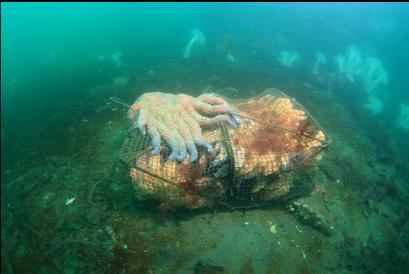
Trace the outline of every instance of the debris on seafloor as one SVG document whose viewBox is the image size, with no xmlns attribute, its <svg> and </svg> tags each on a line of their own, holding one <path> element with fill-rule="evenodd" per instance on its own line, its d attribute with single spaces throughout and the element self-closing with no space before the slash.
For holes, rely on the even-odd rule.
<svg viewBox="0 0 409 274">
<path fill-rule="evenodd" d="M 76 199 L 76 197 L 71 197 L 73 198 L 66 199 L 65 204 L 68 205 L 72 204 Z"/>
<path fill-rule="evenodd" d="M 270 232 L 274 234 L 278 233 L 277 232 L 277 230 L 276 225 L 271 225 L 270 228 Z"/>
<path fill-rule="evenodd" d="M 212 265 L 206 261 L 200 260 L 195 264 L 194 268 L 194 272 L 195 274 L 214 273 L 222 273 L 224 272 L 224 268 L 220 266 Z"/>
</svg>

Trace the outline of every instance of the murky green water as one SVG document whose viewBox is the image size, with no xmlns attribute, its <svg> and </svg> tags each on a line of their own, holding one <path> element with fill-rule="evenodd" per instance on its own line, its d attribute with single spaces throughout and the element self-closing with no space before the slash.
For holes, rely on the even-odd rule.
<svg viewBox="0 0 409 274">
<path fill-rule="evenodd" d="M 407 84 L 409 56 L 409 4 L 399 4 L 249 4 L 129 3 L 37 4 L 1 3 L 1 20 L 1 176 L 2 272 L 9 273 L 406 273 L 409 263 L 407 249 L 409 241 L 408 205 L 409 191 L 409 97 Z M 314 191 L 294 201 L 244 210 L 221 208 L 175 211 L 166 206 L 137 201 L 127 168 L 118 161 L 120 149 L 130 124 L 126 108 L 108 99 L 118 97 L 131 104 L 143 93 L 157 91 L 195 95 L 210 91 L 230 98 L 239 99 L 256 96 L 269 88 L 278 88 L 297 100 L 311 113 L 331 137 L 331 144 L 313 170 Z M 333 231 L 331 235 L 322 232 L 309 219 L 323 218 Z"/>
</svg>

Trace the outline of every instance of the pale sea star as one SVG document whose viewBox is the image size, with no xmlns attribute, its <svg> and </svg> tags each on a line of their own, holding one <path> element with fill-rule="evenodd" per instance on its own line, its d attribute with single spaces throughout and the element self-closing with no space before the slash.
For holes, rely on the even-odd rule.
<svg viewBox="0 0 409 274">
<path fill-rule="evenodd" d="M 139 97 L 128 112 L 128 116 L 131 120 L 135 120 L 135 126 L 143 133 L 148 132 L 152 139 L 153 154 L 159 154 L 161 147 L 161 139 L 164 139 L 171 149 L 169 160 L 184 160 L 188 153 L 190 154 L 190 162 L 194 162 L 198 157 L 197 145 L 205 147 L 209 153 L 213 151 L 212 147 L 204 138 L 202 134 L 202 127 L 208 127 L 222 123 L 226 123 L 235 127 L 241 122 L 242 118 L 225 100 L 212 94 L 204 94 L 196 98 L 185 94 L 172 94 L 160 92 L 146 93 Z"/>
</svg>

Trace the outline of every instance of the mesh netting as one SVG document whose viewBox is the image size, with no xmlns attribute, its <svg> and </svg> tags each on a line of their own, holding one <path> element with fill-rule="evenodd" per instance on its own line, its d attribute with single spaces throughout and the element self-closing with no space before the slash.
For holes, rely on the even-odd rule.
<svg viewBox="0 0 409 274">
<path fill-rule="evenodd" d="M 121 150 L 120 159 L 129 167 L 131 178 L 140 199 L 152 199 L 178 207 L 193 208 L 220 206 L 249 207 L 288 199 L 308 193 L 312 188 L 311 169 L 316 161 L 321 157 L 320 153 L 328 144 L 328 138 L 323 130 L 313 118 L 300 104 L 277 89 L 269 89 L 258 97 L 235 103 L 231 102 L 235 109 L 246 117 L 237 128 L 221 125 L 203 130 L 204 137 L 215 149 L 211 154 L 199 149 L 199 159 L 191 164 L 186 158 L 183 162 L 167 161 L 169 149 L 164 143 L 160 155 L 153 155 L 149 134 L 141 134 L 138 129 L 132 129 L 128 132 Z"/>
</svg>

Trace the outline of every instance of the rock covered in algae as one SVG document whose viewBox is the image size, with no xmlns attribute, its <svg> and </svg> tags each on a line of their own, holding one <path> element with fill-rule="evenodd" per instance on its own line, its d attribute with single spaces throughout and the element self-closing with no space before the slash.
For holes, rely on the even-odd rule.
<svg viewBox="0 0 409 274">
<path fill-rule="evenodd" d="M 334 232 L 335 228 L 326 221 L 323 216 L 310 209 L 310 207 L 297 201 L 287 204 L 288 211 L 298 220 L 302 223 L 311 227 L 321 232 L 326 235 L 330 235 Z"/>
</svg>

